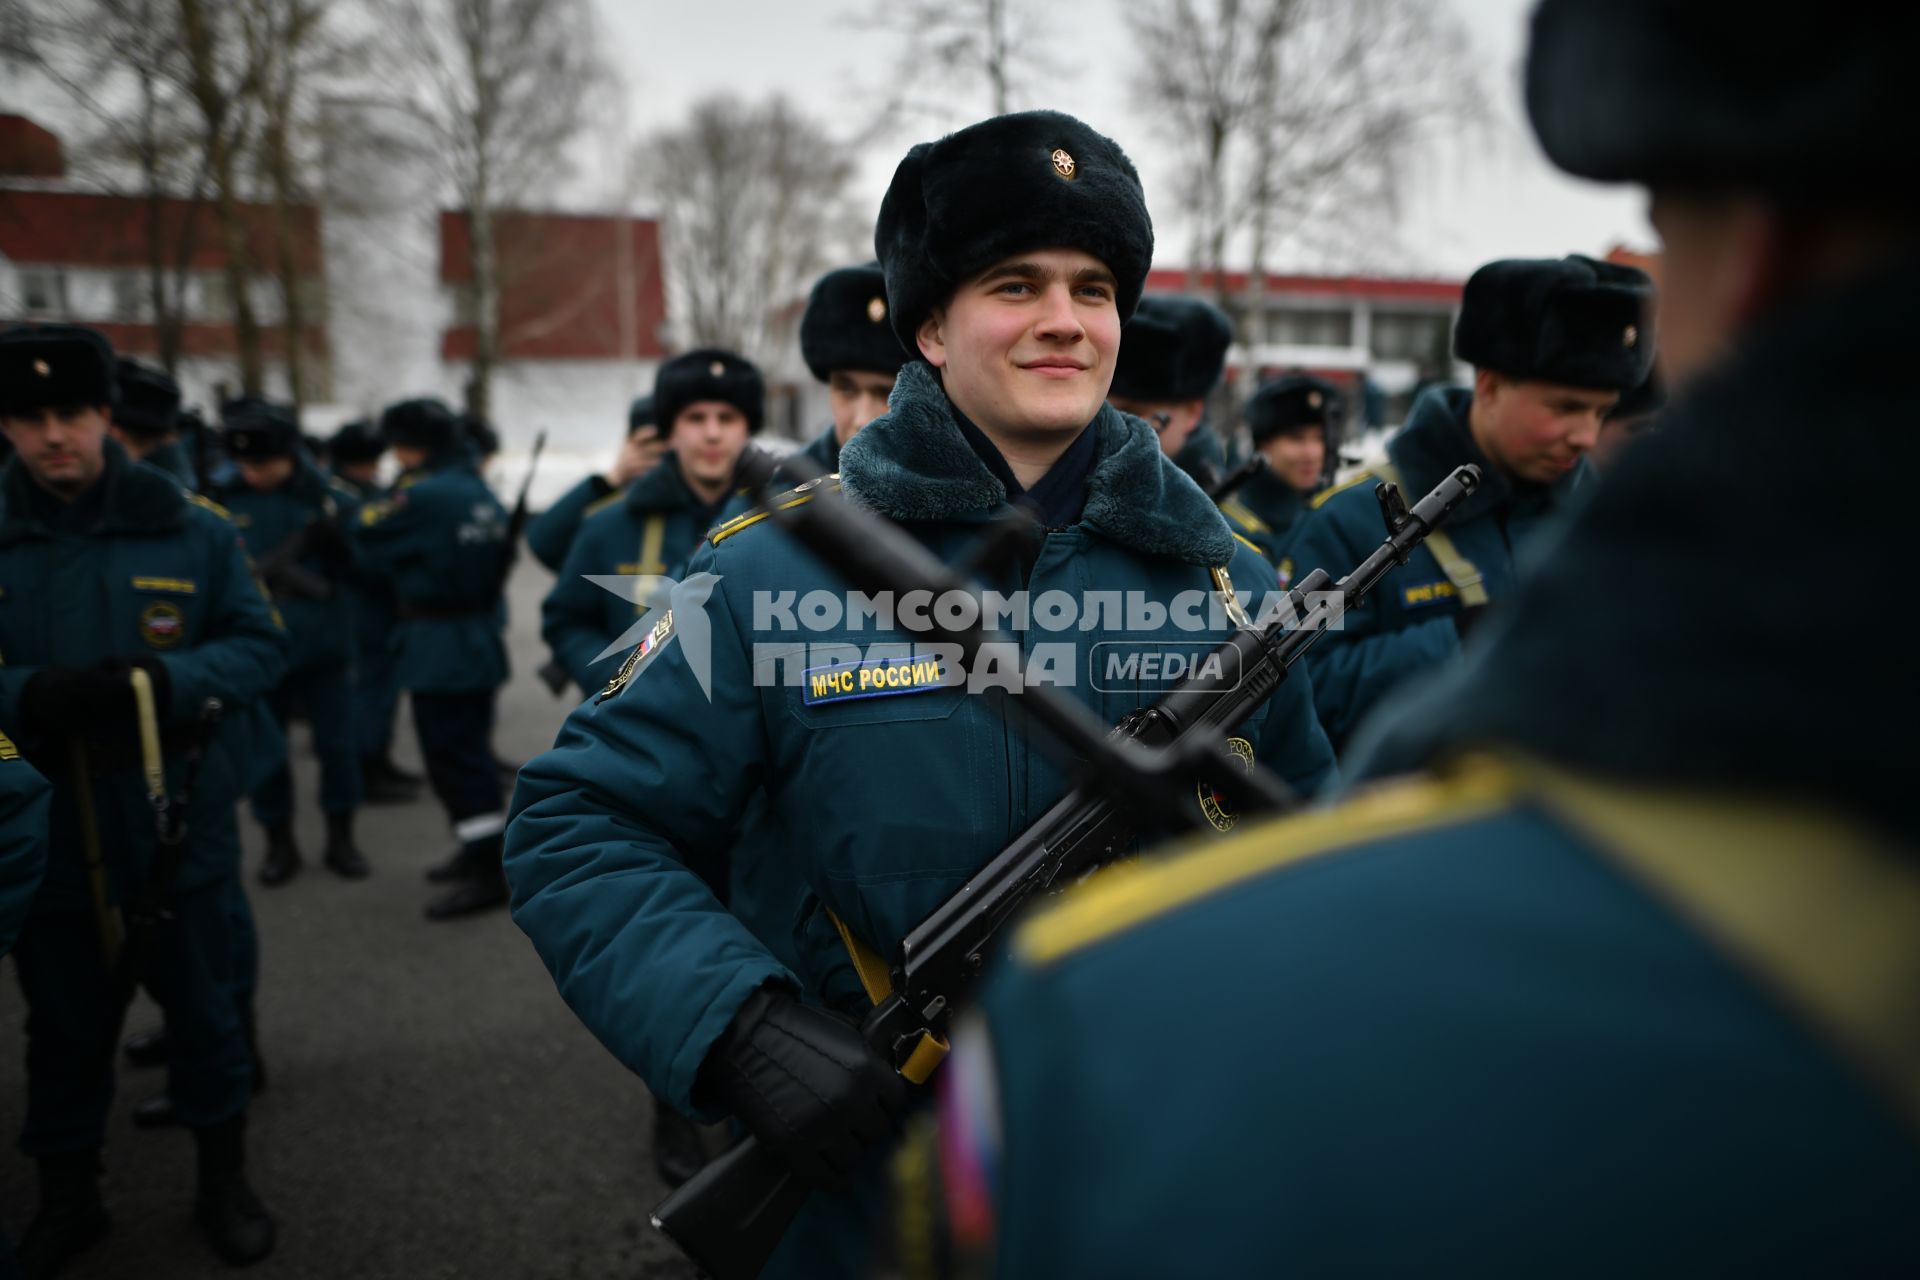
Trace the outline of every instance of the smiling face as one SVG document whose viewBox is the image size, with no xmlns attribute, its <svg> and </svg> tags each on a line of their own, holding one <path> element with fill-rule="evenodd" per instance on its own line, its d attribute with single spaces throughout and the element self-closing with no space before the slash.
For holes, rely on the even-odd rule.
<svg viewBox="0 0 1920 1280">
<path fill-rule="evenodd" d="M 7 414 L 0 424 L 29 475 L 44 488 L 63 497 L 77 496 L 91 487 L 104 469 L 104 445 L 109 429 L 109 415 L 105 406 L 58 406 Z"/>
<path fill-rule="evenodd" d="M 738 407 L 724 401 L 698 401 L 681 410 L 672 425 L 669 445 L 679 461 L 683 477 L 696 493 L 710 501 L 730 484 L 735 467 L 749 437 L 748 418 Z"/>
<path fill-rule="evenodd" d="M 1121 329 L 1114 274 L 1101 262 L 1083 251 L 1063 248 L 1032 251 L 1007 259 L 958 287 L 951 299 L 922 324 L 916 338 L 920 352 L 938 370 L 951 402 L 985 433 L 1012 441 L 1039 443 L 1068 440 L 1096 416 L 1111 382 Z"/>
<path fill-rule="evenodd" d="M 1324 426 L 1304 424 L 1286 429 L 1262 442 L 1257 448 L 1266 456 L 1275 475 L 1296 491 L 1310 493 L 1319 488 L 1324 476 L 1326 457 L 1326 434 Z"/>
<path fill-rule="evenodd" d="M 1488 459 L 1513 479 L 1536 484 L 1552 484 L 1572 470 L 1597 441 L 1606 416 L 1620 397 L 1618 392 L 1534 381 L 1517 381 L 1487 370 L 1477 371 L 1470 424 L 1473 437 Z"/>
</svg>

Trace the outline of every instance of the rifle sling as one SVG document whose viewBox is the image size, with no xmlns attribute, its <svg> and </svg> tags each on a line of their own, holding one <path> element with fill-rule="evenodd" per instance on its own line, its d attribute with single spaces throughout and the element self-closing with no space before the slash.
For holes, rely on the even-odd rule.
<svg viewBox="0 0 1920 1280">
<path fill-rule="evenodd" d="M 867 996 L 876 1005 L 893 993 L 890 970 L 880 955 L 858 938 L 837 914 L 829 910 L 828 914 L 846 949 Z M 948 1041 L 924 1032 L 920 1041 L 900 1069 L 900 1074 L 915 1085 L 924 1084 L 950 1049 Z"/>
</svg>

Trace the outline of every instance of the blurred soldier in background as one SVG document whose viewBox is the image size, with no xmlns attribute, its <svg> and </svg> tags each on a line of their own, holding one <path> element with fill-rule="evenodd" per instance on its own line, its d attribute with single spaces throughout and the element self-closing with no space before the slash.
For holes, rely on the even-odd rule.
<svg viewBox="0 0 1920 1280">
<path fill-rule="evenodd" d="M 0 734 L 0 959 L 9 953 L 40 883 L 45 864 L 50 789 L 46 779 L 21 756 L 11 740 Z M 13 1275 L 18 1265 L 4 1231 L 0 1231 L 0 1275 Z"/>
<path fill-rule="evenodd" d="M 1677 388 L 1662 429 L 1624 457 L 1481 653 L 1450 679 L 1399 706 L 1374 762 L 1429 771 L 1378 786 L 1328 813 L 1256 826 L 1187 857 L 1102 878 L 1023 930 L 979 1032 L 947 1064 L 944 1172 L 957 1238 L 999 1277 L 1250 1275 L 1282 1258 L 1301 1274 L 1910 1275 L 1920 1251 L 1920 1051 L 1913 1036 L 1920 957 L 1920 828 L 1909 800 L 1917 683 L 1904 628 L 1851 628 L 1843 661 L 1808 662 L 1805 628 L 1787 623 L 1806 583 L 1847 604 L 1883 597 L 1914 536 L 1908 504 L 1861 498 L 1920 465 L 1910 391 L 1920 244 L 1911 189 L 1887 185 L 1889 163 L 1920 146 L 1912 77 L 1920 36 L 1915 13 L 1851 5 L 1810 26 L 1759 21 L 1749 8 L 1642 0 L 1546 0 L 1534 17 L 1527 100 L 1546 153 L 1578 176 L 1647 183 L 1664 248 L 1663 361 Z M 1752 572 L 1756 535 L 1772 549 L 1765 573 Z M 1810 430 L 1827 465 L 1809 480 Z"/>
<path fill-rule="evenodd" d="M 1109 401 L 1120 410 L 1145 420 L 1157 433 L 1163 453 L 1177 460 L 1206 419 L 1206 401 L 1221 378 L 1232 337 L 1230 322 L 1218 308 L 1197 299 L 1151 296 L 1142 299 L 1138 310 L 1124 328 Z"/>
<path fill-rule="evenodd" d="M 391 405 L 382 413 L 380 430 L 404 470 L 386 502 L 364 509 L 358 536 L 368 559 L 392 578 L 396 612 L 395 680 L 407 692 L 430 784 L 449 816 L 459 847 L 448 862 L 435 869 L 454 886 L 426 907 L 430 920 L 452 919 L 505 903 L 500 863 L 504 811 L 498 770 L 489 745 L 497 690 L 508 678 L 501 599 L 507 556 L 507 513 L 476 471 L 475 457 L 452 410 L 436 399 L 415 399 Z"/>
<path fill-rule="evenodd" d="M 707 532 L 716 525 L 733 487 L 735 470 L 750 438 L 764 422 L 764 381 L 757 367 L 730 352 L 705 347 L 666 360 L 658 371 L 652 399 L 669 451 L 659 464 L 620 494 L 610 494 L 588 510 L 543 608 L 542 634 L 557 659 L 584 694 L 600 688 L 613 672 L 595 670 L 605 653 L 648 609 L 643 602 L 590 581 L 595 576 L 679 578 Z"/>
<path fill-rule="evenodd" d="M 827 272 L 813 287 L 799 328 L 802 356 L 815 378 L 828 386 L 832 424 L 800 452 L 813 474 L 825 475 L 837 472 L 840 451 L 864 425 L 885 413 L 899 368 L 909 359 L 888 319 L 884 279 L 877 261 Z"/>
<path fill-rule="evenodd" d="M 1294 373 L 1267 382 L 1254 393 L 1243 410 L 1255 449 L 1269 460 L 1266 469 L 1250 477 L 1234 499 L 1222 504 L 1224 512 L 1279 566 L 1283 586 L 1292 579 L 1288 550 L 1310 498 L 1326 486 L 1337 456 L 1341 396 L 1337 387 L 1323 379 Z"/>
<path fill-rule="evenodd" d="M 651 395 L 637 398 L 629 406 L 627 432 L 611 471 L 589 476 L 569 490 L 526 526 L 526 544 L 538 561 L 558 574 L 588 508 L 651 472 L 667 451 L 665 442 L 656 424 Z"/>
<path fill-rule="evenodd" d="M 307 719 L 320 769 L 320 803 L 328 831 L 322 860 L 328 869 L 348 879 L 364 878 L 371 871 L 353 838 L 353 818 L 362 798 L 361 766 L 350 671 L 355 639 L 349 587 L 354 575 L 356 554 L 351 532 L 359 510 L 352 491 L 327 479 L 307 458 L 293 407 L 255 399 L 240 399 L 223 407 L 224 444 L 240 472 L 239 483 L 218 490 L 291 639 L 288 673 L 272 694 L 271 705 L 283 733 L 296 703 Z M 268 849 L 258 880 L 268 888 L 284 884 L 298 873 L 303 861 L 293 831 L 294 799 L 291 766 L 284 761 L 252 795 L 252 811 L 268 834 Z"/>
<path fill-rule="evenodd" d="M 244 1126 L 254 1068 L 235 991 L 240 850 L 234 814 L 246 762 L 229 758 L 223 738 L 211 736 L 202 710 L 210 698 L 236 708 L 264 698 L 285 671 L 285 639 L 225 516 L 160 472 L 133 463 L 107 435 L 117 389 L 113 353 L 98 332 L 47 325 L 0 333 L 0 422 L 17 452 L 1 480 L 5 514 L 0 516 L 0 730 L 55 782 L 48 871 L 15 952 L 28 1008 L 28 1103 L 20 1147 L 40 1165 L 41 1205 L 19 1248 L 28 1275 L 50 1275 L 110 1229 L 97 1185 L 115 1042 L 136 979 L 167 1013 L 170 1092 L 179 1120 L 194 1131 L 198 1153 L 197 1219 L 217 1254 L 230 1263 L 256 1262 L 273 1248 L 274 1226 L 244 1177 Z M 163 846 L 155 799 L 179 796 L 192 779 L 185 831 Z M 164 765 L 155 778 L 141 767 L 156 745 Z"/>
<path fill-rule="evenodd" d="M 120 399 L 114 410 L 113 437 L 133 458 L 172 475 L 186 490 L 198 489 L 198 481 L 179 432 L 181 392 L 175 380 L 164 372 L 124 357 L 118 358 L 116 372 Z"/>
<path fill-rule="evenodd" d="M 1288 557 L 1297 572 L 1354 563 L 1377 544 L 1381 523 L 1373 486 L 1386 478 L 1410 494 L 1424 493 L 1456 466 L 1470 462 L 1483 468 L 1483 485 L 1446 523 L 1309 654 L 1318 712 L 1335 746 L 1343 746 L 1370 707 L 1409 676 L 1435 669 L 1459 652 L 1461 638 L 1493 602 L 1512 594 L 1518 583 L 1518 548 L 1562 511 L 1591 473 L 1584 457 L 1621 393 L 1642 383 L 1652 365 L 1651 282 L 1641 270 L 1573 255 L 1561 260 L 1506 260 L 1482 266 L 1467 281 L 1454 337 L 1454 354 L 1476 368 L 1473 388 L 1431 388 L 1416 401 L 1403 428 L 1387 443 L 1388 462 L 1319 495 L 1301 521 Z"/>
<path fill-rule="evenodd" d="M 423 779 L 393 763 L 392 748 L 399 693 L 394 674 L 393 647 L 395 620 L 391 578 L 383 572 L 364 565 L 351 581 L 349 593 L 355 636 L 353 671 L 354 714 L 364 795 L 368 803 L 407 802 L 418 795 Z M 363 420 L 345 423 L 328 444 L 328 460 L 335 482 L 351 492 L 357 507 L 384 502 L 389 492 L 379 481 L 379 464 L 387 446 L 372 423 Z"/>
</svg>

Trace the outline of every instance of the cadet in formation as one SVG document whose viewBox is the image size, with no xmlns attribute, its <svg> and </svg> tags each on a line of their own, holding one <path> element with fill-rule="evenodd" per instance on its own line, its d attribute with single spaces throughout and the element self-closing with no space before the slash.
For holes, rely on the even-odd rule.
<svg viewBox="0 0 1920 1280">
<path fill-rule="evenodd" d="M 867 1006 L 842 936 L 889 955 L 904 933 L 1064 793 L 1069 774 L 1010 723 L 1002 698 L 968 688 L 968 674 L 924 656 L 907 627 L 827 614 L 817 630 L 779 612 L 781 599 L 845 596 L 845 581 L 754 511 L 718 528 L 688 568 L 709 598 L 676 601 L 600 694 L 570 715 L 553 749 L 522 770 L 508 839 L 514 911 L 570 1004 L 605 1045 L 672 1103 L 707 1122 L 731 1115 L 815 1187 L 871 1189 L 905 1086 L 849 1025 Z M 1152 251 L 1152 230 L 1134 166 L 1112 141 L 1065 114 L 1037 112 L 996 118 L 910 152 L 896 171 L 874 233 L 894 330 L 921 357 L 901 368 L 887 414 L 864 427 L 841 452 L 839 479 L 849 497 L 901 523 L 936 555 L 954 562 L 1010 503 L 1023 503 L 1046 532 L 1023 563 L 1000 566 L 984 585 L 1003 594 L 1059 592 L 1088 610 L 1116 592 L 1167 602 L 1180 593 L 1273 589 L 1272 568 L 1233 539 L 1216 507 L 1161 451 L 1152 429 L 1105 404 L 1121 330 L 1141 294 Z M 812 895 L 793 910 L 799 970 L 782 963 L 717 897 L 699 870 L 724 857 L 755 798 L 795 838 L 787 849 Z M 1139 647 L 1221 640 L 1220 628 L 1178 631 L 1169 609 L 1157 629 L 1065 630 L 1037 639 L 1064 649 L 1055 678 L 1111 724 L 1158 695 L 1139 678 L 1102 681 L 1092 662 L 1095 640 Z M 1309 795 L 1334 772 L 1305 679 L 1289 681 L 1245 728 L 1248 749 Z M 774 1270 L 814 1276 L 856 1273 L 863 1264 L 868 1197 L 822 1190 L 784 1242 Z M 879 673 L 863 690 L 853 671 Z"/>
<path fill-rule="evenodd" d="M 1454 354 L 1475 369 L 1473 388 L 1433 388 L 1422 395 L 1387 448 L 1388 461 L 1316 497 L 1294 536 L 1284 573 L 1353 564 L 1376 545 L 1381 521 L 1373 490 L 1381 479 L 1396 481 L 1407 494 L 1423 494 L 1459 464 L 1476 463 L 1485 473 L 1481 487 L 1439 530 L 1308 655 L 1319 714 L 1336 747 L 1343 747 L 1365 715 L 1384 695 L 1412 675 L 1432 670 L 1458 654 L 1461 638 L 1492 604 L 1514 593 L 1519 579 L 1518 551 L 1532 534 L 1561 514 L 1592 473 L 1584 457 L 1620 394 L 1644 381 L 1652 364 L 1651 281 L 1637 269 L 1571 255 L 1563 260 L 1504 260 L 1479 268 L 1467 281 L 1454 337 Z"/>
<path fill-rule="evenodd" d="M 324 476 L 307 457 L 292 406 L 242 398 L 223 407 L 225 449 L 238 468 L 239 482 L 218 491 L 291 640 L 288 671 L 269 701 L 283 735 L 296 703 L 309 723 L 320 779 L 319 803 L 328 827 L 322 861 L 329 870 L 348 879 L 365 878 L 371 869 L 354 842 L 353 823 L 363 792 L 351 670 L 355 649 L 350 595 L 357 555 L 351 532 L 359 510 L 352 491 Z M 285 758 L 252 795 L 252 812 L 267 832 L 268 847 L 258 880 L 268 888 L 284 884 L 297 874 L 303 861 L 293 830 L 294 797 L 291 767 Z"/>
<path fill-rule="evenodd" d="M 508 560 L 507 513 L 479 475 L 453 410 L 436 399 L 411 399 L 386 408 L 379 428 L 403 469 L 390 498 L 363 509 L 357 539 L 371 567 L 388 578 L 395 605 L 395 681 L 407 693 L 430 785 L 448 814 L 459 848 L 433 872 L 452 887 L 429 903 L 426 915 L 435 921 L 455 918 L 505 903 L 505 888 L 500 868 L 504 807 L 498 770 L 490 748 L 496 692 L 509 676 L 501 599 Z"/>
<path fill-rule="evenodd" d="M 800 326 L 801 355 L 814 377 L 828 387 L 832 424 L 802 450 L 799 456 L 815 476 L 838 472 L 840 452 L 862 427 L 885 413 L 900 368 L 909 359 L 889 318 L 884 276 L 877 262 L 828 271 L 813 287 Z"/>
<path fill-rule="evenodd" d="M 1756 21 L 1737 31 L 1670 4 L 1548 0 L 1536 12 L 1525 84 L 1533 123 L 1548 157 L 1580 177 L 1644 182 L 1664 248 L 1663 361 L 1677 388 L 1660 432 L 1628 453 L 1572 524 L 1552 563 L 1452 678 L 1390 711 L 1375 766 L 1420 768 L 1325 813 L 1252 827 L 1209 849 L 1094 883 L 1022 931 L 980 1029 L 948 1062 L 947 1195 L 966 1245 L 1001 1277 L 1249 1275 L 1285 1265 L 1304 1274 L 1911 1275 L 1920 1254 L 1920 1080 L 1913 979 L 1920 970 L 1920 872 L 1908 736 L 1920 704 L 1903 627 L 1852 627 L 1844 661 L 1809 661 L 1799 610 L 1883 598 L 1913 536 L 1908 502 L 1861 499 L 1920 465 L 1910 383 L 1920 256 L 1909 192 L 1887 189 L 1887 160 L 1920 140 L 1911 76 L 1920 42 L 1915 16 L 1804 29 Z M 1754 574 L 1756 535 L 1776 553 Z M 1810 483 L 1809 446 L 1831 464 Z"/>
<path fill-rule="evenodd" d="M 181 391 L 176 381 L 167 373 L 122 356 L 116 365 L 119 400 L 114 409 L 112 435 L 130 457 L 173 476 L 184 489 L 195 490 L 200 487 L 180 435 Z"/>
<path fill-rule="evenodd" d="M 258 1261 L 273 1247 L 274 1226 L 244 1176 L 244 1127 L 254 1068 L 235 991 L 240 849 L 234 814 L 246 761 L 232 759 L 202 712 L 210 698 L 234 709 L 265 698 L 286 670 L 286 640 L 227 519 L 162 473 L 134 463 L 107 436 L 117 388 L 112 349 L 94 330 L 45 325 L 0 333 L 0 422 L 16 452 L 4 475 L 0 547 L 0 730 L 54 782 L 47 876 L 14 950 L 27 1006 L 27 1107 L 20 1148 L 39 1163 L 41 1204 L 19 1248 L 28 1275 L 51 1275 L 110 1228 L 98 1185 L 116 1039 L 135 980 L 155 996 L 167 1015 L 170 1092 L 178 1119 L 194 1132 L 198 1156 L 196 1217 L 216 1253 L 231 1264 Z M 156 786 L 175 798 L 193 775 L 184 842 L 161 848 L 153 801 Z M 143 768 L 141 680 L 148 686 L 165 776 L 151 781 Z M 127 903 L 159 902 L 167 909 L 128 933 Z"/>
<path fill-rule="evenodd" d="M 764 381 L 758 368 L 733 353 L 709 348 L 684 353 L 661 364 L 651 400 L 666 437 L 667 453 L 657 466 L 617 494 L 611 494 L 588 508 L 542 611 L 542 634 L 557 660 L 584 694 L 604 686 L 618 664 L 603 661 L 637 642 L 637 636 L 622 641 L 649 608 L 635 593 L 614 591 L 592 579 L 618 576 L 639 589 L 638 577 L 679 578 L 698 544 L 717 523 L 734 488 L 735 471 L 751 437 L 764 422 Z"/>
<path fill-rule="evenodd" d="M 1236 494 L 1221 504 L 1229 519 L 1280 568 L 1283 585 L 1291 579 L 1290 546 L 1310 499 L 1327 485 L 1336 456 L 1342 395 L 1332 383 L 1310 375 L 1290 374 L 1266 382 L 1250 398 L 1243 411 L 1255 450 L 1267 459 L 1267 467 L 1251 476 Z M 1408 491 L 1408 501 L 1416 499 L 1422 490 Z"/>
<path fill-rule="evenodd" d="M 369 804 L 407 802 L 417 797 L 424 779 L 393 762 L 392 751 L 399 692 L 394 674 L 393 649 L 395 621 L 391 579 L 381 573 L 367 571 L 364 564 L 351 580 L 347 590 L 354 631 L 353 710 L 364 798 Z M 390 494 L 379 478 L 379 465 L 387 446 L 371 422 L 359 420 L 344 424 L 327 444 L 327 462 L 334 484 L 350 493 L 356 509 L 384 502 Z"/>
<path fill-rule="evenodd" d="M 1122 411 L 1143 419 L 1156 430 L 1163 453 L 1178 460 L 1207 418 L 1207 401 L 1223 374 L 1233 332 L 1226 316 L 1212 305 L 1194 298 L 1143 297 L 1139 309 L 1124 329 L 1109 402 Z"/>
<path fill-rule="evenodd" d="M 46 779 L 23 758 L 10 739 L 0 733 L 0 960 L 10 951 L 44 873 L 50 789 Z M 18 1265 L 4 1230 L 0 1230 L 0 1274 L 13 1274 Z"/>
<path fill-rule="evenodd" d="M 588 508 L 654 470 L 667 450 L 656 423 L 651 395 L 634 399 L 629 407 L 626 433 L 612 469 L 603 474 L 597 473 L 584 478 L 528 523 L 525 536 L 528 548 L 539 562 L 557 574 L 561 568 Z"/>
</svg>

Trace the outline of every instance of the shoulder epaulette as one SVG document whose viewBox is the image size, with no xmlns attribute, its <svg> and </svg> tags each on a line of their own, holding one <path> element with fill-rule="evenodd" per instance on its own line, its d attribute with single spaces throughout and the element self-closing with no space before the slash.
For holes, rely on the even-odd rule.
<svg viewBox="0 0 1920 1280">
<path fill-rule="evenodd" d="M 1231 536 L 1243 545 L 1265 559 L 1267 554 L 1256 544 L 1238 532 L 1230 530 Z"/>
<path fill-rule="evenodd" d="M 1363 483 L 1377 478 L 1373 468 L 1365 468 L 1345 482 L 1331 487 L 1309 499 L 1309 509 L 1317 510 L 1335 496 Z"/>
<path fill-rule="evenodd" d="M 1014 943 L 1017 959 L 1030 966 L 1042 966 L 1262 875 L 1316 857 L 1335 855 L 1405 833 L 1472 820 L 1505 809 L 1524 788 L 1522 776 L 1504 762 L 1481 756 L 1442 777 L 1415 777 L 1375 787 L 1336 807 L 1251 825 L 1224 839 L 1204 839 L 1169 856 L 1115 865 L 1066 895 L 1063 901 L 1019 929 Z"/>
<path fill-rule="evenodd" d="M 233 519 L 231 512 L 220 504 L 198 493 L 187 492 L 186 496 L 191 503 L 208 511 L 230 523 Z"/>
<path fill-rule="evenodd" d="M 595 500 L 582 509 L 582 519 L 589 517 L 610 506 L 624 499 L 626 495 L 625 490 L 616 490 Z"/>
<path fill-rule="evenodd" d="M 1271 527 L 1253 512 L 1235 499 L 1229 498 L 1219 504 L 1220 510 L 1231 519 L 1240 524 L 1244 529 L 1254 533 L 1271 533 Z"/>
<path fill-rule="evenodd" d="M 16 746 L 4 733 L 0 733 L 0 761 L 10 761 L 20 759 L 20 754 Z"/>
<path fill-rule="evenodd" d="M 770 505 L 762 505 L 736 516 L 713 529 L 709 536 L 714 546 L 736 533 L 765 519 L 775 509 L 783 510 L 803 504 L 811 500 L 818 486 L 827 483 L 836 492 L 840 487 L 839 474 L 834 474 L 809 481 L 775 498 Z"/>
</svg>

